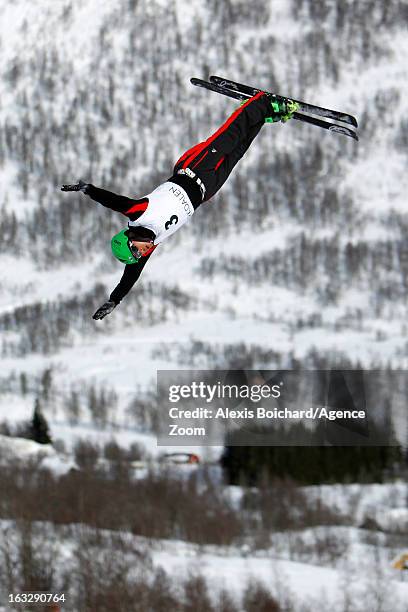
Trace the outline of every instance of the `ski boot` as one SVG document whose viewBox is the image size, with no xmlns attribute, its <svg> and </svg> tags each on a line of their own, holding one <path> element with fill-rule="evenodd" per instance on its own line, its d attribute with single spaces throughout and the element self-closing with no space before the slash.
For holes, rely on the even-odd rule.
<svg viewBox="0 0 408 612">
<path fill-rule="evenodd" d="M 278 100 L 273 98 L 270 102 L 274 113 L 272 116 L 265 118 L 265 123 L 272 123 L 280 121 L 282 122 L 286 122 L 292 118 L 294 113 L 300 108 L 299 104 L 289 99 Z"/>
</svg>

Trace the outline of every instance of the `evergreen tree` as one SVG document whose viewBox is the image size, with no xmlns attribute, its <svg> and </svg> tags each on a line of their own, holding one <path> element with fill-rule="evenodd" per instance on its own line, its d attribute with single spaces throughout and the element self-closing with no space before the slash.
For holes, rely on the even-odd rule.
<svg viewBox="0 0 408 612">
<path fill-rule="evenodd" d="M 40 403 L 38 398 L 36 398 L 35 403 L 34 412 L 31 424 L 31 438 L 35 441 L 41 444 L 50 444 L 52 441 L 50 436 L 48 424 L 44 416 L 41 411 Z"/>
</svg>

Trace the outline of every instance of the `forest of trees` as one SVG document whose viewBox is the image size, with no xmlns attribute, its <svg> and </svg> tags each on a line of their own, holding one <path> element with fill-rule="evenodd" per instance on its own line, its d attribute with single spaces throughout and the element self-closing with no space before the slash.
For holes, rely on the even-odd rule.
<svg viewBox="0 0 408 612">
<path fill-rule="evenodd" d="M 46 355 L 54 354 L 64 347 L 73 345 L 74 332 L 84 335 L 98 333 L 112 333 L 114 323 L 107 321 L 102 329 L 91 317 L 98 304 L 106 300 L 113 287 L 109 290 L 98 282 L 89 292 L 68 298 L 57 298 L 53 301 L 45 302 L 36 302 L 26 306 L 21 306 L 0 315 L 0 332 L 4 332 L 0 349 L 2 357 L 19 357 L 34 353 Z M 136 308 L 138 312 L 138 325 L 151 326 L 165 321 L 176 320 L 184 313 L 194 309 L 197 304 L 196 298 L 182 291 L 175 285 L 157 286 L 153 283 L 143 283 L 132 296 L 132 300 L 125 301 L 121 307 L 125 316 Z M 5 332 L 18 329 L 19 337 L 8 338 Z"/>
<path fill-rule="evenodd" d="M 72 428 L 86 424 L 105 435 L 121 425 L 156 434 L 163 408 L 153 388 L 128 394 L 125 404 L 117 389 L 94 379 L 74 381 L 56 368 L 62 351 L 122 330 L 136 319 L 139 330 L 204 314 L 202 328 L 186 340 L 169 342 L 159 334 L 149 346 L 149 357 L 178 368 L 249 369 L 267 368 L 312 369 L 382 367 L 378 406 L 387 414 L 405 410 L 408 384 L 391 371 L 395 363 L 405 365 L 408 343 L 408 216 L 401 204 L 406 196 L 398 171 L 406 165 L 408 130 L 403 94 L 390 72 L 400 53 L 398 40 L 408 19 L 406 0 L 292 0 L 282 3 L 240 0 L 209 0 L 196 12 L 189 3 L 148 0 L 120 0 L 114 5 L 98 6 L 98 19 L 78 23 L 78 4 L 45 2 L 33 21 L 23 20 L 14 54 L 3 51 L 0 133 L 0 258 L 5 280 L 1 282 L 0 354 L 6 365 L 0 375 L 1 434 L 52 442 L 60 455 L 73 457 L 76 467 L 62 475 L 41 467 L 40 461 L 29 464 L 0 460 L 0 595 L 25 589 L 68 591 L 72 608 L 89 612 L 119 610 L 202 612 L 273 612 L 318 609 L 283 592 L 276 596 L 256 581 L 244 587 L 238 603 L 227 590 L 217 594 L 198 572 L 180 581 L 154 565 L 145 544 L 155 539 L 180 540 L 192 547 L 196 558 L 207 544 L 255 553 L 276 545 L 286 559 L 335 568 L 346 559 L 350 544 L 333 530 L 353 525 L 350 518 L 319 496 L 314 500 L 300 483 L 382 481 L 405 470 L 405 445 L 336 447 L 321 444 L 319 427 L 311 436 L 314 446 L 282 446 L 282 430 L 278 446 L 241 447 L 238 432 L 227 434 L 223 462 L 226 483 L 245 485 L 236 498 L 205 470 L 177 479 L 165 470 L 149 469 L 143 478 L 135 478 L 134 462 L 151 459 L 141 445 L 123 448 L 113 440 L 98 444 L 79 440 L 69 452 L 44 421 L 58 418 Z M 90 318 L 119 280 L 122 270 L 109 253 L 109 239 L 125 221 L 81 195 L 60 193 L 59 184 L 81 178 L 125 195 L 143 196 L 168 177 L 179 154 L 214 131 L 235 106 L 227 99 L 191 87 L 190 76 L 206 77 L 215 72 L 309 102 L 332 99 L 359 116 L 360 144 L 327 135 L 307 125 L 269 126 L 211 205 L 201 207 L 190 226 L 171 239 L 176 250 L 195 257 L 188 280 L 175 275 L 160 250 L 166 277 L 159 280 L 145 274 L 133 292 L 101 326 Z M 374 568 L 380 542 L 391 558 L 397 547 L 408 545 L 407 533 L 385 534 L 368 514 L 361 518 L 359 538 L 372 547 Z M 364 172 L 373 163 L 377 174 L 389 170 L 389 184 L 375 196 L 385 204 L 377 209 L 359 198 L 358 187 L 371 188 Z M 270 324 L 271 333 L 263 345 L 249 334 L 235 342 L 222 326 L 242 318 L 242 325 Z M 386 584 L 373 573 L 371 585 L 358 594 L 362 609 L 385 610 Z M 247 253 L 231 244 L 215 257 L 211 247 L 218 240 L 255 235 L 269 240 Z M 318 347 L 315 338 L 350 332 L 355 339 L 348 350 Z M 385 77 L 362 93 L 356 84 L 382 64 Z M 27 409 L 27 420 L 19 423 L 7 421 L 17 398 Z M 273 310 L 274 287 L 295 307 L 284 312 Z M 313 337 L 300 356 L 295 352 L 296 335 L 309 329 Z M 219 316 L 217 342 L 207 337 L 205 316 Z M 86 27 L 89 46 L 84 54 L 72 33 Z M 10 273 L 12 258 L 33 274 Z M 34 373 L 22 358 L 46 364 Z M 393 171 L 386 165 L 395 153 L 402 164 Z M 274 340 L 278 324 L 291 342 Z M 65 275 L 67 266 L 79 275 L 77 285 Z M 34 285 L 40 277 L 48 293 L 43 297 Z M 343 610 L 352 610 L 346 586 Z M 361 356 L 368 338 L 377 344 Z M 362 174 L 350 180 L 353 168 L 360 166 Z M 266 309 L 260 295 L 271 296 Z M 289 13 L 280 21 L 283 4 Z"/>
<path fill-rule="evenodd" d="M 121 609 L 122 603 L 134 610 L 162 612 L 169 609 L 181 612 L 200 610 L 207 612 L 256 612 L 260 610 L 290 612 L 299 610 L 298 595 L 278 586 L 283 575 L 274 573 L 272 563 L 268 588 L 251 579 L 243 586 L 241 608 L 237 602 L 235 589 L 220 593 L 212 584 L 206 582 L 194 562 L 209 544 L 222 547 L 223 562 L 227 563 L 230 555 L 244 555 L 267 552 L 274 542 L 286 559 L 336 568 L 347 556 L 350 545 L 348 538 L 338 537 L 338 530 L 349 526 L 353 519 L 325 503 L 323 492 L 313 498 L 288 479 L 264 480 L 257 489 L 248 488 L 239 500 L 234 501 L 217 481 L 193 474 L 187 479 L 175 478 L 165 472 L 151 472 L 143 479 L 133 479 L 126 461 L 111 461 L 102 467 L 89 463 L 60 477 L 38 466 L 13 464 L 0 468 L 0 593 L 42 590 L 67 594 L 71 608 L 89 611 Z M 145 538 L 157 538 L 184 541 L 190 552 L 191 573 L 177 579 L 152 562 L 151 540 Z M 374 568 L 380 545 L 392 556 L 407 539 L 407 534 L 380 533 L 378 525 L 366 516 L 360 541 L 369 543 Z M 365 592 L 364 601 L 390 601 L 383 572 L 378 567 L 374 575 L 372 569 L 359 585 L 359 593 Z M 302 610 L 307 612 L 316 608 L 302 598 Z M 352 585 L 346 585 L 342 597 L 352 598 Z M 355 508 L 359 504 L 358 493 L 352 501 Z M 322 602 L 318 609 L 328 610 Z M 300 524 L 307 532 L 298 531 Z"/>
<path fill-rule="evenodd" d="M 90 423 L 96 430 L 116 430 L 125 425 L 129 429 L 153 433 L 157 432 L 158 424 L 161 414 L 161 409 L 154 385 L 142 391 L 136 387 L 134 392 L 119 398 L 116 390 L 105 383 L 99 384 L 93 381 L 79 380 L 62 386 L 55 368 L 49 367 L 35 374 L 23 371 L 13 372 L 5 378 L 0 377 L 0 401 L 5 404 L 10 404 L 16 396 L 32 407 L 33 416 L 36 408 L 48 420 L 56 419 L 56 415 L 71 427 Z M 0 420 L 0 434 L 32 438 L 30 420 L 20 421 L 8 420 L 6 412 L 4 418 Z"/>
<path fill-rule="evenodd" d="M 106 241 L 117 230 L 120 219 L 81 197 L 59 193 L 58 184 L 81 176 L 119 192 L 144 194 L 169 175 L 173 162 L 182 150 L 214 129 L 227 110 L 225 101 L 192 89 L 188 82 L 191 49 L 203 46 L 209 51 L 205 62 L 195 64 L 197 76 L 207 75 L 214 57 L 232 76 L 247 73 L 248 54 L 263 59 L 250 65 L 252 81 L 301 97 L 328 80 L 334 87 L 344 71 L 362 69 L 393 54 L 386 42 L 378 36 L 378 27 L 393 33 L 407 16 L 406 2 L 393 0 L 381 6 L 373 0 L 363 3 L 292 0 L 291 14 L 294 24 L 308 23 L 309 27 L 285 47 L 285 76 L 273 60 L 281 51 L 281 41 L 273 32 L 273 9 L 267 2 L 210 2 L 205 13 L 192 19 L 186 33 L 174 4 L 167 6 L 122 0 L 119 8 L 101 26 L 88 67 L 91 81 L 76 74 L 74 59 L 63 57 L 57 43 L 43 48 L 35 54 L 21 53 L 6 67 L 5 81 L 14 94 L 13 112 L 6 112 L 0 127 L 0 164 L 10 161 L 19 169 L 11 192 L 33 203 L 24 218 L 14 208 L 6 187 L 0 221 L 0 252 L 19 252 L 20 245 L 40 270 L 94 260 L 97 275 L 101 261 L 88 251 L 91 241 L 93 254 L 107 251 Z M 240 256 L 203 259 L 197 273 L 218 283 L 229 281 L 256 287 L 282 286 L 301 294 L 307 291 L 316 302 L 315 326 L 321 310 L 330 305 L 341 305 L 341 298 L 350 286 L 368 295 L 364 308 L 341 310 L 335 325 L 362 331 L 366 319 L 392 316 L 403 332 L 407 309 L 408 253 L 405 239 L 408 223 L 406 215 L 393 210 L 375 217 L 375 221 L 390 237 L 368 238 L 360 235 L 374 217 L 362 210 L 351 189 L 342 189 L 348 162 L 359 160 L 359 149 L 344 139 L 324 139 L 317 130 L 296 124 L 296 147 L 275 147 L 271 156 L 251 153 L 218 197 L 216 205 L 202 211 L 189 230 L 200 248 L 210 236 L 258 226 L 269 228 L 275 223 L 295 226 L 285 245 L 248 258 Z M 71 342 L 69 329 L 94 334 L 94 323 L 79 324 L 107 288 L 98 283 L 89 292 L 52 304 L 32 304 L 25 313 L 18 310 L 2 317 L 1 330 L 12 329 L 22 335 L 20 343 L 6 337 L 2 355 L 18 355 L 25 351 L 52 352 Z M 381 90 L 359 116 L 364 139 L 360 146 L 363 156 L 389 105 L 398 103 L 400 93 L 395 87 Z M 147 302 L 147 325 L 167 320 L 150 286 L 142 282 L 131 298 L 137 308 L 139 294 Z M 405 153 L 406 119 L 389 129 L 390 145 Z M 242 26 L 258 28 L 269 22 L 271 33 L 240 44 L 239 38 Z M 158 290 L 161 302 L 172 290 L 185 294 L 182 288 L 163 286 Z M 188 308 L 194 295 L 185 295 L 184 305 L 169 302 L 169 309 Z M 66 27 L 74 17 L 71 7 L 60 8 Z M 122 31 L 124 44 L 113 52 L 112 41 Z M 116 269 L 107 252 L 103 271 Z M 38 330 L 27 330 L 29 318 L 34 319 Z M 309 318 L 293 325 L 311 326 Z M 295 138 L 295 128 L 287 126 L 291 138 Z M 172 242 L 177 245 L 183 237 L 176 235 Z M 44 328 L 51 319 L 49 338 Z M 32 91 L 36 93 L 36 104 L 32 105 Z"/>
<path fill-rule="evenodd" d="M 406 466 L 400 445 L 390 446 L 339 446 L 319 445 L 319 426 L 316 432 L 309 437 L 310 446 L 293 445 L 293 435 L 299 435 L 298 431 L 269 430 L 259 431 L 271 441 L 269 446 L 239 446 L 241 432 L 227 436 L 222 463 L 227 480 L 231 484 L 259 485 L 266 478 L 290 478 L 301 484 L 312 484 L 348 482 L 380 482 L 403 473 Z M 287 438 L 287 446 L 283 443 Z"/>
</svg>

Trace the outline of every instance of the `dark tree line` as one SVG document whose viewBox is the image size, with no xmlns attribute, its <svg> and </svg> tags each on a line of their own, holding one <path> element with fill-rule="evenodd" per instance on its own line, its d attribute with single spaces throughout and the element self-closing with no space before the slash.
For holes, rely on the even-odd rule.
<svg viewBox="0 0 408 612">
<path fill-rule="evenodd" d="M 311 527 L 321 524 L 330 525 L 343 524 L 346 517 L 329 508 L 323 501 L 311 498 L 291 481 L 276 479 L 252 497 L 249 489 L 238 503 L 232 499 L 226 486 L 204 469 L 185 474 L 181 479 L 165 469 L 150 469 L 145 476 L 136 478 L 130 461 L 140 449 L 133 449 L 132 455 L 112 445 L 105 445 L 104 454 L 107 461 L 99 462 L 100 453 L 94 446 L 81 443 L 76 447 L 77 468 L 64 475 L 57 475 L 39 466 L 10 463 L 6 468 L 2 463 L 0 485 L 0 519 L 10 520 L 45 521 L 56 526 L 78 524 L 151 538 L 176 539 L 201 545 L 212 544 L 220 546 L 240 545 L 249 537 L 255 545 L 257 536 L 266 531 L 293 529 L 298 524 Z M 260 513 L 272 491 L 276 497 L 276 521 Z"/>
<path fill-rule="evenodd" d="M 259 485 L 266 480 L 289 478 L 300 484 L 311 484 L 347 482 L 382 482 L 403 468 L 404 464 L 404 457 L 401 446 L 396 442 L 391 419 L 391 406 L 378 396 L 376 401 L 389 415 L 381 420 L 377 417 L 373 419 L 369 411 L 365 422 L 327 421 L 320 420 L 310 428 L 302 422 L 283 425 L 275 424 L 256 425 L 245 429 L 228 432 L 226 436 L 224 453 L 221 461 L 226 475 L 227 481 L 231 484 Z M 349 408 L 345 396 L 339 395 L 339 408 Z M 258 438 L 260 445 L 255 445 Z M 355 409 L 354 403 L 350 408 Z"/>
</svg>

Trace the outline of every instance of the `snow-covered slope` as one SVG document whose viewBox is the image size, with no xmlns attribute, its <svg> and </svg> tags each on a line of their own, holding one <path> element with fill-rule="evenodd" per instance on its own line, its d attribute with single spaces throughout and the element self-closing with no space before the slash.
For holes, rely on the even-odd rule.
<svg viewBox="0 0 408 612">
<path fill-rule="evenodd" d="M 348 363 L 406 365 L 408 268 L 406 199 L 407 85 L 408 46 L 403 26 L 407 6 L 399 1 L 359 3 L 355 0 L 328 2 L 198 2 L 193 5 L 184 0 L 99 3 L 95 0 L 43 0 L 41 7 L 19 0 L 0 6 L 0 177 L 1 181 L 0 256 L 1 269 L 0 304 L 2 375 L 40 375 L 52 367 L 55 387 L 62 395 L 70 385 L 107 385 L 119 395 L 118 414 L 125 422 L 127 401 L 153 384 L 157 369 L 188 367 L 181 357 L 202 346 L 195 365 L 214 366 L 206 345 L 223 355 L 223 347 L 244 343 L 255 367 L 290 366 L 294 356 L 313 368 L 317 354 L 321 364 Z M 230 100 L 191 87 L 190 76 L 225 75 L 290 95 L 355 113 L 361 122 L 359 144 L 297 123 L 267 126 L 220 194 L 196 213 L 194 221 L 157 250 L 135 289 L 108 319 L 95 323 L 90 317 L 119 279 L 122 271 L 109 254 L 109 236 L 123 225 L 123 220 L 80 196 L 59 193 L 59 184 L 82 177 L 122 193 L 142 195 L 166 178 L 180 153 L 199 139 L 206 138 L 235 107 Z M 5 403 L 1 403 L 0 417 L 12 418 Z M 50 419 L 65 419 L 56 407 Z"/>
<path fill-rule="evenodd" d="M 235 603 L 234 610 L 244 610 L 238 604 L 249 582 L 258 580 L 280 602 L 281 609 L 314 610 L 341 612 L 348 608 L 356 612 L 371 610 L 387 612 L 397 609 L 405 612 L 408 595 L 408 583 L 400 577 L 401 571 L 393 568 L 393 563 L 404 551 L 402 534 L 399 542 L 374 528 L 366 529 L 357 526 L 361 507 L 369 508 L 374 501 L 378 512 L 388 513 L 398 498 L 402 500 L 407 487 L 402 482 L 391 485 L 316 487 L 308 493 L 324 496 L 344 507 L 345 501 L 355 507 L 348 515 L 349 526 L 318 526 L 302 530 L 277 531 L 255 544 L 250 540 L 240 545 L 224 546 L 197 544 L 176 539 L 145 538 L 128 533 L 93 528 L 82 525 L 57 525 L 35 522 L 31 525 L 30 541 L 42 564 L 52 549 L 53 584 L 61 584 L 68 572 L 71 578 L 66 587 L 72 609 L 77 609 L 74 601 L 82 601 L 83 591 L 76 586 L 86 580 L 78 559 L 90 551 L 90 566 L 104 576 L 106 571 L 102 561 L 110 554 L 122 570 L 123 589 L 127 587 L 131 579 L 152 576 L 155 569 L 159 567 L 170 577 L 172 588 L 178 588 L 189 576 L 200 575 L 208 582 L 210 599 L 215 601 L 222 588 L 228 592 Z M 12 521 L 0 520 L 0 537 L 8 540 L 0 552 L 18 568 L 19 545 L 22 534 L 22 526 Z"/>
</svg>

